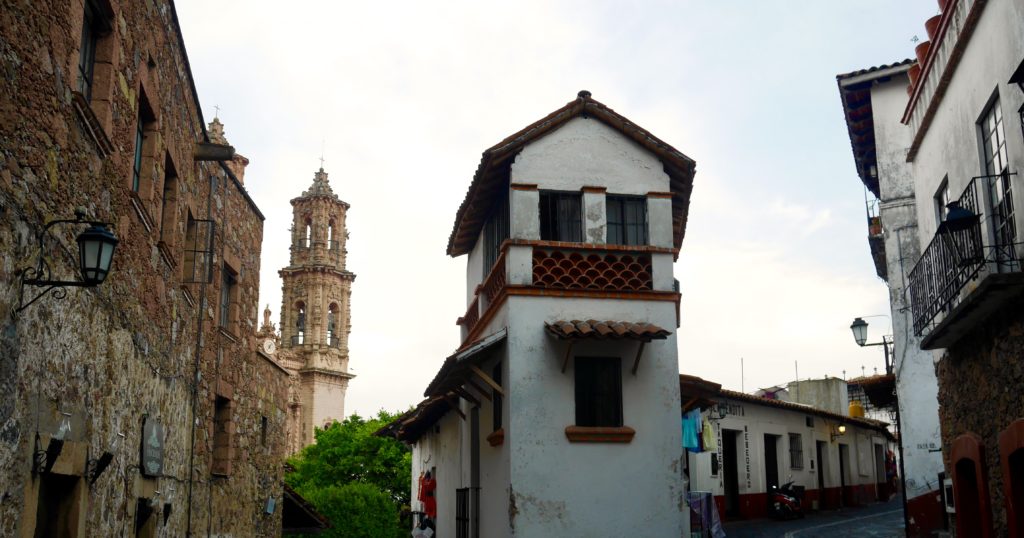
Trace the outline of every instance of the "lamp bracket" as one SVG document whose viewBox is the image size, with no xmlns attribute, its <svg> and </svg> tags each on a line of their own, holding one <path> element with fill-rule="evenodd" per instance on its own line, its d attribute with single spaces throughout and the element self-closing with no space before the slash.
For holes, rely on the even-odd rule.
<svg viewBox="0 0 1024 538">
<path fill-rule="evenodd" d="M 13 314 L 16 315 L 41 298 L 51 292 L 56 299 L 64 299 L 67 294 L 66 287 L 92 287 L 93 284 L 77 280 L 66 281 L 54 279 L 52 269 L 44 254 L 44 243 L 52 228 L 57 225 L 69 224 L 73 225 L 86 224 L 93 226 L 110 227 L 111 223 L 99 221 L 87 220 L 85 210 L 79 207 L 75 212 L 75 219 L 60 219 L 48 222 L 38 234 L 37 238 L 39 251 L 38 258 L 34 267 L 28 267 L 19 271 L 20 285 L 18 306 L 14 308 Z M 25 285 L 36 287 L 44 287 L 46 288 L 25 302 Z"/>
</svg>

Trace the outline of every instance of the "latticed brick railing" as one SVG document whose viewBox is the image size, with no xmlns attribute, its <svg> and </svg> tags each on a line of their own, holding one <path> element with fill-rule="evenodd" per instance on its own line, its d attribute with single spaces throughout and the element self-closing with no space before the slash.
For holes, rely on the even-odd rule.
<svg viewBox="0 0 1024 538">
<path fill-rule="evenodd" d="M 651 256 L 647 254 L 592 251 L 580 251 L 534 248 L 533 253 L 533 285 L 546 288 L 599 290 L 606 291 L 644 291 L 653 289 Z"/>
</svg>

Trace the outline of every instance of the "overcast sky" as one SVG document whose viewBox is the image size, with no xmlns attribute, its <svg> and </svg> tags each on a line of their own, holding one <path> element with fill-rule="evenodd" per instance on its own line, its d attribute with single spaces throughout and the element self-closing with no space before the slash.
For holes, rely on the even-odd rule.
<svg viewBox="0 0 1024 538">
<path fill-rule="evenodd" d="M 290 201 L 311 184 L 322 152 L 332 187 L 350 205 L 348 269 L 357 274 L 352 296 L 351 371 L 358 376 L 350 383 L 345 410 L 365 415 L 415 405 L 444 358 L 460 344 L 455 319 L 464 312 L 465 259 L 444 254 L 455 216 L 484 150 L 573 99 L 581 88 L 697 161 L 689 220 L 676 271 L 682 290 L 682 326 L 679 330 L 679 371 L 741 389 L 740 358 L 745 358 L 745 390 L 791 381 L 798 360 L 800 378 L 853 375 L 884 365 L 880 348 L 857 348 L 848 327 L 855 316 L 888 313 L 887 287 L 875 275 L 868 248 L 863 188 L 856 174 L 834 75 L 913 56 L 914 36 L 925 36 L 923 22 L 938 11 L 935 0 L 626 2 L 289 2 L 178 0 L 177 8 L 192 69 L 207 122 L 218 104 L 229 141 L 250 160 L 244 184 L 265 215 L 260 308 L 269 303 L 277 323 L 282 286 L 277 271 L 288 264 Z M 889 331 L 887 318 L 871 318 L 871 340 Z"/>
</svg>

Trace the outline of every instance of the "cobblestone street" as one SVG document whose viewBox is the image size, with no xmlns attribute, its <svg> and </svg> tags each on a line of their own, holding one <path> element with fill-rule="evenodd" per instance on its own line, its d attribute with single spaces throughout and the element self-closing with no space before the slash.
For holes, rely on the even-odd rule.
<svg viewBox="0 0 1024 538">
<path fill-rule="evenodd" d="M 878 538 L 894 538 L 903 536 L 904 522 L 901 501 L 898 496 L 887 502 L 874 504 L 864 507 L 812 513 L 803 519 L 787 521 L 779 521 L 768 519 L 728 522 L 724 526 L 728 538 L 810 538 L 816 537 L 843 538 L 863 537 Z"/>
</svg>

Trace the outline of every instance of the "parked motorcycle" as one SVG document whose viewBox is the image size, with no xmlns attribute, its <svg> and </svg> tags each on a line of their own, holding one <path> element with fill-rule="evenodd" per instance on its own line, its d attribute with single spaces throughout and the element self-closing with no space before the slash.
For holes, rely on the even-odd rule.
<svg viewBox="0 0 1024 538">
<path fill-rule="evenodd" d="M 793 486 L 794 482 L 791 480 L 780 487 L 772 486 L 769 496 L 769 504 L 768 511 L 770 516 L 781 519 L 801 518 L 805 515 L 802 509 L 802 501 L 804 493 L 804 486 Z"/>
</svg>

